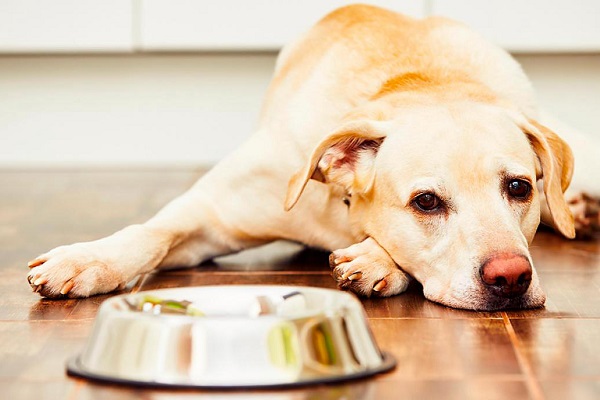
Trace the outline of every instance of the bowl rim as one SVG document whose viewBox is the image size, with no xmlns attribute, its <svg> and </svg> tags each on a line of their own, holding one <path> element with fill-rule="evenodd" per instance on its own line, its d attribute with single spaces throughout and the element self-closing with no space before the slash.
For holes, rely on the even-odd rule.
<svg viewBox="0 0 600 400">
<path fill-rule="evenodd" d="M 364 314 L 364 308 L 359 298 L 353 294 L 348 292 L 335 289 L 305 286 L 267 284 L 263 285 L 257 285 L 233 284 L 231 285 L 208 285 L 168 288 L 152 289 L 131 293 L 119 294 L 108 298 L 103 301 L 98 309 L 95 320 L 100 312 L 110 304 L 119 302 L 128 297 L 139 297 L 145 294 L 155 294 L 159 295 L 164 293 L 184 291 L 198 289 L 206 290 L 205 289 L 218 291 L 223 290 L 236 290 L 241 289 L 250 291 L 260 289 L 285 292 L 289 291 L 307 291 L 327 293 L 332 296 L 348 298 L 355 306 L 359 306 Z M 194 320 L 199 317 L 182 314 L 170 314 L 168 313 L 156 315 L 148 313 L 136 312 L 124 309 L 111 309 L 110 312 L 118 315 L 122 315 L 132 319 L 172 319 L 176 321 Z M 208 314 L 201 317 L 203 321 L 209 321 L 213 320 L 220 321 L 226 320 L 233 321 L 251 321 L 256 320 L 256 316 L 246 315 L 228 315 Z M 314 316 L 321 313 L 313 310 L 305 314 L 299 314 L 292 318 L 288 318 L 275 315 L 264 315 L 260 317 L 263 320 L 284 320 L 305 318 Z"/>
</svg>

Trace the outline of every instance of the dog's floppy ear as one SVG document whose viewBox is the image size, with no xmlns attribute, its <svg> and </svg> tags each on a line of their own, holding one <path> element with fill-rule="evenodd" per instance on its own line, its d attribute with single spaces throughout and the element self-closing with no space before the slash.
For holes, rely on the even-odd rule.
<svg viewBox="0 0 600 400">
<path fill-rule="evenodd" d="M 573 216 L 566 202 L 563 194 L 570 184 L 573 172 L 573 155 L 569 146 L 555 133 L 548 128 L 530 119 L 522 128 L 527 135 L 534 150 L 541 164 L 543 179 L 544 192 L 554 227 L 566 237 L 575 238 L 575 230 Z"/>
<path fill-rule="evenodd" d="M 348 123 L 325 138 L 313 151 L 308 162 L 303 168 L 293 175 L 289 182 L 285 205 L 285 210 L 289 211 L 297 202 L 310 179 L 326 183 L 333 183 L 342 185 L 349 194 L 355 194 L 366 193 L 371 187 L 374 177 L 373 163 L 378 150 L 385 137 L 383 130 L 383 123 L 378 121 L 359 120 Z"/>
</svg>

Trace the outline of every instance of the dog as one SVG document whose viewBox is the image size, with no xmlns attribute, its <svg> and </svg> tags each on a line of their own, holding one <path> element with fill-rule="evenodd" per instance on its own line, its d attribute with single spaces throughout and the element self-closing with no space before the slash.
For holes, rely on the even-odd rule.
<svg viewBox="0 0 600 400">
<path fill-rule="evenodd" d="M 422 283 L 425 298 L 450 307 L 479 310 L 542 307 L 546 300 L 528 250 L 541 220 L 569 239 L 600 224 L 597 213 L 600 185 L 589 171 L 600 172 L 600 147 L 567 128 L 574 141 L 573 150 L 550 128 L 540 122 L 531 85 L 516 60 L 458 22 L 436 17 L 418 20 L 377 7 L 353 4 L 330 13 L 298 40 L 281 50 L 256 131 L 241 147 L 210 170 L 189 191 L 171 202 L 146 223 L 130 226 L 103 239 L 56 248 L 30 261 L 28 279 L 33 291 L 47 297 L 85 297 L 119 289 L 136 276 L 160 268 L 195 266 L 206 260 L 283 238 L 330 251 L 331 272 L 339 287 L 364 296 L 394 296 L 405 291 L 411 277 Z M 573 151 L 581 160 L 580 178 L 573 178 L 572 195 L 564 195 L 574 173 Z"/>
</svg>

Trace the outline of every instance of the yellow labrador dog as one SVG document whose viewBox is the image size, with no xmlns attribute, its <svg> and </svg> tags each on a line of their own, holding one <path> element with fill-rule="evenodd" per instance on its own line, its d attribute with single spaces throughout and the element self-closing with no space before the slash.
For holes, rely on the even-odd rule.
<svg viewBox="0 0 600 400">
<path fill-rule="evenodd" d="M 539 307 L 546 301 L 528 250 L 541 218 L 569 239 L 575 236 L 574 216 L 563 194 L 569 185 L 573 170 L 572 150 L 554 132 L 539 122 L 531 86 L 518 64 L 509 55 L 460 24 L 443 18 L 417 20 L 376 7 L 359 5 L 342 8 L 326 16 L 304 36 L 281 52 L 255 135 L 148 222 L 128 227 L 101 240 L 59 247 L 30 261 L 29 281 L 34 291 L 46 297 L 83 297 L 116 290 L 138 275 L 159 268 L 194 266 L 208 259 L 282 238 L 333 251 L 330 261 L 338 285 L 362 295 L 392 296 L 405 291 L 411 275 L 422 284 L 426 298 L 453 307 L 484 310 Z M 599 224 L 586 209 L 590 197 L 573 198 L 579 226 Z M 600 196 L 597 180 L 586 183 Z M 580 146 L 592 154 L 587 142 Z"/>
</svg>

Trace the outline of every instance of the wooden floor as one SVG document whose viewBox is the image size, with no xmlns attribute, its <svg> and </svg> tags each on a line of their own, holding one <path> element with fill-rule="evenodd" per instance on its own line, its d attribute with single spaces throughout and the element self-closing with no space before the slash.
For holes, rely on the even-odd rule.
<svg viewBox="0 0 600 400">
<path fill-rule="evenodd" d="M 150 399 L 206 397 L 213 398 L 302 399 L 428 399 L 432 398 L 453 399 L 600 399 L 600 238 L 587 242 L 565 241 L 548 232 L 540 232 L 533 245 L 533 256 L 548 300 L 544 310 L 481 313 L 450 309 L 424 300 L 419 285 L 412 285 L 408 293 L 389 299 L 363 300 L 375 336 L 381 348 L 392 353 L 398 361 L 397 369 L 375 378 L 342 385 L 312 387 L 299 390 L 252 392 L 206 392 L 147 390 L 95 384 L 65 376 L 65 360 L 82 350 L 99 304 L 108 296 L 100 296 L 83 300 L 46 300 L 31 292 L 26 280 L 28 259 L 57 245 L 94 239 L 113 232 L 127 224 L 144 221 L 169 200 L 188 187 L 202 172 L 191 170 L 175 171 L 17 172 L 0 170 L 0 397 L 4 399 Z M 277 243 L 261 249 L 221 259 L 214 263 L 189 270 L 160 273 L 146 276 L 128 289 L 132 291 L 157 288 L 222 284 L 287 284 L 335 288 L 327 262 L 327 254 L 284 243 Z"/>
</svg>

